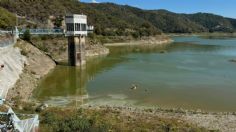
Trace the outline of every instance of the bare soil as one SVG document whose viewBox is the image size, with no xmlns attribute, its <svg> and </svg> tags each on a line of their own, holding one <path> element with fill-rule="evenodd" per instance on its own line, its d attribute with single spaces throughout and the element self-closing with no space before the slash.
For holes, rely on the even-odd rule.
<svg viewBox="0 0 236 132">
<path fill-rule="evenodd" d="M 27 59 L 27 63 L 25 64 L 24 71 L 20 76 L 20 78 L 17 82 L 14 87 L 9 90 L 7 97 L 9 99 L 15 98 L 19 98 L 25 100 L 26 100 L 31 96 L 34 89 L 35 87 L 36 89 L 39 80 L 44 76 L 49 73 L 49 71 L 53 69 L 56 65 L 54 61 L 52 60 L 46 55 L 41 51 L 29 43 L 25 41 L 21 40 L 19 40 L 16 44 L 15 46 L 21 49 L 21 54 L 25 55 Z"/>
</svg>

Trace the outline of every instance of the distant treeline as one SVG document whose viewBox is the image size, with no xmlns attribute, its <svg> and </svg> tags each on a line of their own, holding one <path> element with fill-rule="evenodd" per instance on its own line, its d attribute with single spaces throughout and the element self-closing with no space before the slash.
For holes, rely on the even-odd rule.
<svg viewBox="0 0 236 132">
<path fill-rule="evenodd" d="M 149 36 L 163 33 L 188 33 L 211 32 L 236 32 L 236 19 L 227 18 L 220 16 L 212 14 L 203 13 L 191 14 L 180 14 L 174 13 L 164 10 L 144 10 L 125 5 L 119 5 L 111 3 L 82 3 L 77 0 L 0 0 L 0 6 L 6 9 L 10 12 L 15 13 L 22 16 L 26 16 L 27 19 L 36 23 L 36 27 L 40 27 L 46 24 L 49 16 L 63 16 L 68 13 L 73 13 L 84 14 L 88 15 L 89 23 L 90 24 L 95 26 L 95 33 L 100 35 L 109 36 L 124 36 L 131 35 L 134 37 Z M 0 27 L 7 27 L 2 25 L 2 12 L 0 15 Z M 28 2 L 21 2 L 26 1 Z"/>
</svg>

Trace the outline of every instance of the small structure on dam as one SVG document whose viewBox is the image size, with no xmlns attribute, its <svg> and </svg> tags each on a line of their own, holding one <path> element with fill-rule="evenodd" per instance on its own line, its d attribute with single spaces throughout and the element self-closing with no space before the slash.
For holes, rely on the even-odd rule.
<svg viewBox="0 0 236 132">
<path fill-rule="evenodd" d="M 74 14 L 72 15 L 68 15 L 65 17 L 66 29 L 65 35 L 68 37 L 68 61 L 70 66 L 81 66 L 85 64 L 86 64 L 85 49 L 85 39 L 89 31 L 93 30 L 93 26 L 88 26 L 87 23 L 87 17 L 86 15 L 82 15 Z"/>
</svg>

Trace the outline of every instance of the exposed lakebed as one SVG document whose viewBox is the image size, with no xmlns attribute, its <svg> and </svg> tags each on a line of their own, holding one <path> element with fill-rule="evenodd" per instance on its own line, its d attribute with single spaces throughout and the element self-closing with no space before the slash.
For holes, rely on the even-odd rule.
<svg viewBox="0 0 236 132">
<path fill-rule="evenodd" d="M 95 58 L 88 60 L 85 71 L 78 68 L 63 66 L 58 66 L 42 80 L 38 88 L 35 92 L 35 98 L 46 103 L 62 106 L 85 104 L 110 105 L 120 105 L 124 106 L 128 105 L 143 106 L 156 106 L 164 108 L 173 108 L 200 109 L 210 111 L 236 111 L 236 63 L 229 61 L 236 58 L 236 38 L 210 38 L 188 37 L 174 37 L 175 42 L 169 45 L 155 46 L 151 45 L 147 46 L 128 46 L 110 47 L 110 56 Z M 137 90 L 130 90 L 133 84 L 137 85 Z"/>
</svg>

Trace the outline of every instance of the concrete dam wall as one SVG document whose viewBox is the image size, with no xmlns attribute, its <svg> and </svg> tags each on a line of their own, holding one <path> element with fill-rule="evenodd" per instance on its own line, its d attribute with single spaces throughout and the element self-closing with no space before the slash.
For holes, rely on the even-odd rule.
<svg viewBox="0 0 236 132">
<path fill-rule="evenodd" d="M 26 58 L 22 55 L 21 54 L 20 49 L 13 46 L 14 45 L 9 43 L 11 43 L 11 40 L 7 41 L 4 40 L 4 42 L 2 46 L 0 46 L 0 65 L 3 65 L 4 67 L 0 69 L 0 98 L 6 98 L 7 93 L 9 89 L 13 87 L 17 80 L 19 79 L 20 75 L 23 71 L 24 65 L 26 62 Z"/>
</svg>

